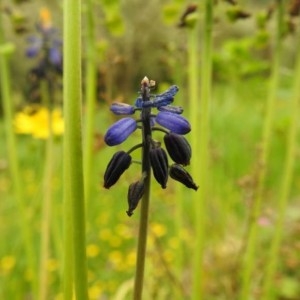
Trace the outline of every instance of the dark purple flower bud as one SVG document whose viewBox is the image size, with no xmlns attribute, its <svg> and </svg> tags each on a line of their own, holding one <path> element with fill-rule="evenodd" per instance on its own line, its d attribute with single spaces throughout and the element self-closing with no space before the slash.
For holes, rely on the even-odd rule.
<svg viewBox="0 0 300 300">
<path fill-rule="evenodd" d="M 127 212 L 126 212 L 128 216 L 132 216 L 133 212 L 136 208 L 138 204 L 144 193 L 145 186 L 143 180 L 141 180 L 134 183 L 130 184 L 128 191 L 128 195 L 127 197 L 128 201 L 128 205 L 129 207 Z"/>
<path fill-rule="evenodd" d="M 181 135 L 179 135 L 175 133 L 170 132 L 164 136 L 164 140 L 166 148 L 169 154 L 173 161 L 179 164 L 186 165 L 190 164 L 191 154 L 191 147 L 187 140 Z"/>
<path fill-rule="evenodd" d="M 165 190 L 168 178 L 168 160 L 167 155 L 164 149 L 160 147 L 156 148 L 151 149 L 149 155 L 150 161 L 154 176 L 156 180 L 161 186 Z"/>
<path fill-rule="evenodd" d="M 49 49 L 49 58 L 50 62 L 54 65 L 61 65 L 62 61 L 62 57 L 60 49 L 56 48 L 57 47 L 53 47 Z"/>
<path fill-rule="evenodd" d="M 110 109 L 114 114 L 119 115 L 130 115 L 134 114 L 135 110 L 136 109 L 132 106 L 128 104 L 122 103 L 112 103 Z"/>
<path fill-rule="evenodd" d="M 117 182 L 120 177 L 130 165 L 132 160 L 131 156 L 127 153 L 123 151 L 119 151 L 114 154 L 109 163 L 106 169 L 104 176 L 104 187 L 108 189 Z"/>
<path fill-rule="evenodd" d="M 183 112 L 183 108 L 178 106 L 166 105 L 168 106 L 162 106 L 158 107 L 159 112 L 160 111 L 164 111 L 173 113 L 178 114 L 182 114 Z"/>
<path fill-rule="evenodd" d="M 183 135 L 183 134 L 187 134 L 191 129 L 191 127 L 188 121 L 183 117 L 177 114 L 176 114 L 169 112 L 159 112 L 156 117 L 156 122 L 160 125 L 166 128 L 175 133 Z"/>
<path fill-rule="evenodd" d="M 169 173 L 170 177 L 175 180 L 180 182 L 186 186 L 187 187 L 196 190 L 198 189 L 198 187 L 194 182 L 191 176 L 181 165 L 177 164 L 173 164 L 170 168 Z"/>
<path fill-rule="evenodd" d="M 136 120 L 132 118 L 128 117 L 126 118 L 121 119 L 115 123 L 109 128 L 104 137 L 104 139 L 107 145 L 112 146 L 117 145 L 121 143 L 126 140 L 128 136 L 134 132 L 136 130 L 137 126 Z"/>
</svg>

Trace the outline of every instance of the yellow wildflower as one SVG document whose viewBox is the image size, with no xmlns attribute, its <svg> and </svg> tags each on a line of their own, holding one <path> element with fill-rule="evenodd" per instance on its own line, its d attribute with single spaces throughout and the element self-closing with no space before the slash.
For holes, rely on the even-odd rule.
<svg viewBox="0 0 300 300">
<path fill-rule="evenodd" d="M 156 237 L 161 237 L 165 235 L 167 231 L 166 227 L 162 224 L 158 223 L 152 223 L 151 222 L 150 227 L 152 231 Z"/>
<path fill-rule="evenodd" d="M 57 108 L 53 109 L 50 114 L 48 109 L 44 107 L 26 107 L 23 111 L 19 112 L 15 115 L 14 123 L 15 127 L 15 131 L 20 134 L 27 134 L 31 135 L 35 138 L 40 139 L 47 139 L 50 134 L 50 126 L 51 126 L 53 134 L 58 136 L 63 134 L 64 128 L 62 113 L 61 109 Z M 51 123 L 49 118 L 49 117 L 51 117 Z"/>
<path fill-rule="evenodd" d="M 89 244 L 88 246 L 87 244 L 86 251 L 87 257 L 96 257 L 99 253 L 100 250 L 98 246 L 94 244 Z"/>
<path fill-rule="evenodd" d="M 56 271 L 58 268 L 58 261 L 56 259 L 50 258 L 47 261 L 47 270 L 50 272 Z"/>
<path fill-rule="evenodd" d="M 41 24 L 43 28 L 43 29 L 47 29 L 52 27 L 52 21 L 51 14 L 49 10 L 50 9 L 44 8 L 43 7 L 40 11 L 40 18 Z"/>
<path fill-rule="evenodd" d="M 93 300 L 93 299 L 97 300 L 95 299 L 100 299 L 101 293 L 102 295 L 103 290 L 99 284 L 97 284 L 92 286 L 88 289 L 88 291 L 89 299 Z"/>
<path fill-rule="evenodd" d="M 0 263 L 1 269 L 4 273 L 8 273 L 11 269 L 13 269 L 16 263 L 16 259 L 15 257 L 11 255 L 6 255 L 8 256 L 4 256 L 1 260 Z"/>
</svg>

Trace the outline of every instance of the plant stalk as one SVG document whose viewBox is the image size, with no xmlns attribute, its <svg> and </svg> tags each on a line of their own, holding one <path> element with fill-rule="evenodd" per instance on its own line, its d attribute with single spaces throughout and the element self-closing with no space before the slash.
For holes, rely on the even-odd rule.
<svg viewBox="0 0 300 300">
<path fill-rule="evenodd" d="M 295 163 L 297 143 L 297 130 L 299 115 L 299 111 L 300 107 L 299 103 L 300 99 L 300 54 L 298 54 L 294 79 L 292 99 L 290 105 L 291 112 L 289 129 L 287 135 L 287 148 L 283 172 L 278 202 L 278 207 L 276 211 L 278 212 L 273 239 L 272 240 L 269 255 L 268 263 L 266 266 L 266 273 L 264 279 L 263 290 L 262 295 L 263 295 L 262 299 L 266 299 L 271 300 L 275 298 L 274 291 L 275 282 L 273 281 L 276 270 L 278 266 L 279 249 L 282 239 L 284 228 L 284 220 L 286 212 L 287 203 L 291 188 Z M 298 40 L 298 45 L 297 50 L 300 45 L 300 34 Z"/>
<path fill-rule="evenodd" d="M 279 81 L 280 67 L 280 63 L 282 48 L 283 17 L 284 11 L 283 0 L 277 0 L 278 5 L 277 8 L 277 25 L 272 66 L 272 70 L 269 87 L 269 92 L 266 107 L 266 114 L 264 120 L 262 142 L 259 156 L 258 169 L 258 182 L 257 189 L 249 219 L 249 230 L 246 242 L 247 243 L 243 260 L 242 273 L 242 284 L 241 288 L 240 299 L 248 299 L 250 294 L 253 271 L 256 265 L 255 260 L 256 255 L 255 251 L 258 235 L 258 224 L 257 219 L 261 211 L 261 206 L 263 195 L 263 191 L 267 170 L 272 134 L 272 127 L 274 116 L 277 89 Z"/>
<path fill-rule="evenodd" d="M 5 133 L 7 141 L 7 152 L 10 175 L 12 180 L 13 192 L 17 205 L 20 228 L 24 249 L 21 251 L 25 252 L 27 272 L 28 270 L 35 274 L 36 272 L 36 263 L 35 259 L 34 246 L 32 242 L 32 238 L 30 225 L 28 217 L 28 211 L 22 186 L 22 182 L 20 169 L 18 161 L 17 146 L 15 134 L 13 130 L 14 127 L 13 122 L 13 102 L 11 94 L 11 79 L 9 61 L 9 57 L 13 51 L 13 45 L 9 44 L 5 44 L 5 38 L 3 30 L 2 17 L 2 11 L 0 15 L 0 76 L 1 96 L 3 104 L 4 117 Z M 35 275 L 31 282 L 31 291 L 34 297 L 36 297 L 38 288 L 37 287 L 37 278 Z M 3 3 L 0 0 L 0 5 Z"/>
<path fill-rule="evenodd" d="M 142 157 L 142 171 L 144 178 L 145 189 L 143 197 L 141 203 L 141 207 L 139 228 L 138 243 L 137 252 L 136 269 L 134 285 L 134 289 L 133 300 L 141 300 L 142 298 L 143 287 L 146 252 L 147 241 L 148 225 L 149 206 L 150 196 L 150 190 L 151 168 L 149 156 L 150 149 L 151 135 L 151 131 L 150 118 L 151 108 L 143 108 L 141 117 L 143 126 L 142 127 L 142 140 L 143 144 Z M 149 86 L 142 85 L 142 95 L 143 101 L 150 101 L 150 90 Z"/>
<path fill-rule="evenodd" d="M 212 80 L 212 37 L 213 15 L 213 0 L 204 0 L 204 18 L 202 26 L 203 30 L 202 34 L 203 38 L 202 42 L 201 71 L 201 85 L 200 106 L 196 99 L 196 95 L 192 94 L 192 98 L 191 109 L 195 111 L 192 117 L 193 123 L 193 132 L 196 133 L 199 140 L 192 143 L 192 147 L 198 151 L 199 155 L 194 157 L 194 165 L 195 179 L 200 185 L 198 193 L 193 195 L 195 210 L 195 223 L 196 233 L 194 254 L 193 273 L 192 300 L 199 300 L 204 299 L 203 283 L 204 279 L 203 260 L 205 244 L 205 216 L 206 202 L 208 191 L 209 165 L 210 113 L 211 92 Z M 199 66 L 195 64 L 195 69 Z M 194 70 L 195 76 L 197 70 Z M 195 133 L 192 137 L 195 139 Z"/>
<path fill-rule="evenodd" d="M 41 232 L 40 258 L 39 283 L 39 298 L 37 299 L 43 300 L 47 299 L 48 272 L 47 267 L 47 261 L 49 257 L 49 250 L 50 228 L 51 213 L 52 203 L 52 187 L 53 165 L 54 161 L 53 156 L 53 132 L 52 111 L 50 103 L 53 103 L 50 99 L 52 93 L 51 88 L 51 84 L 46 81 L 42 81 L 41 86 L 43 102 L 45 103 L 48 110 L 48 125 L 49 135 L 46 142 L 46 157 L 44 174 L 43 193 L 44 196 L 42 204 Z"/>
<path fill-rule="evenodd" d="M 86 91 L 85 95 L 86 103 L 86 111 L 84 145 L 85 146 L 84 153 L 84 177 L 85 197 L 87 204 L 89 200 L 91 192 L 92 173 L 92 167 L 93 165 L 92 160 L 94 135 L 96 96 L 96 80 L 97 72 L 95 50 L 95 40 L 93 8 L 93 2 L 90 0 L 88 0 L 86 5 L 87 9 L 86 14 L 87 41 L 86 45 L 87 49 L 86 70 L 86 83 L 85 81 Z"/>
<path fill-rule="evenodd" d="M 75 299 L 82 300 L 88 299 L 87 292 L 86 248 L 85 233 L 85 212 L 84 193 L 83 172 L 82 149 L 82 138 L 81 134 L 82 128 L 81 77 L 81 0 L 64 0 L 64 71 L 63 82 L 64 90 L 63 94 L 64 98 L 64 112 L 65 128 L 63 156 L 64 158 L 64 221 L 65 239 L 64 268 L 65 284 L 64 289 L 65 295 L 65 299 L 71 299 L 72 293 L 72 285 L 74 284 Z"/>
</svg>

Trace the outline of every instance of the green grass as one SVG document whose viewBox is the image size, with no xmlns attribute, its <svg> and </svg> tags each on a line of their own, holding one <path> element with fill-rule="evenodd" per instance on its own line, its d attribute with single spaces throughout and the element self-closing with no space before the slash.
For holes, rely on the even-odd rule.
<svg viewBox="0 0 300 300">
<path fill-rule="evenodd" d="M 211 180 L 208 184 L 208 202 L 205 238 L 204 269 L 205 275 L 203 289 L 204 299 L 235 299 L 238 293 L 239 279 L 238 272 L 242 258 L 240 250 L 245 242 L 245 229 L 253 188 L 253 179 L 263 118 L 263 102 L 266 96 L 267 82 L 262 78 L 249 78 L 235 84 L 235 91 L 229 84 L 219 84 L 215 86 L 212 97 L 211 134 L 209 153 L 211 160 Z M 127 203 L 126 198 L 128 185 L 139 177 L 140 167 L 133 165 L 122 177 L 117 185 L 108 190 L 102 189 L 102 178 L 107 162 L 116 150 L 105 146 L 93 154 L 91 194 L 86 214 L 86 227 L 88 279 L 88 288 L 91 300 L 105 295 L 110 299 L 128 288 L 130 293 L 122 299 L 129 299 L 131 294 L 135 267 L 135 256 L 138 231 L 139 208 L 130 219 L 126 216 Z M 193 259 L 190 254 L 194 248 L 194 237 L 196 232 L 192 221 L 194 214 L 191 196 L 194 191 L 184 189 L 178 194 L 176 184 L 170 180 L 167 190 L 161 190 L 156 182 L 152 183 L 152 197 L 150 205 L 150 230 L 145 275 L 144 299 L 171 299 L 176 294 L 187 300 L 190 296 L 191 287 L 190 282 Z M 38 279 L 38 270 L 28 270 L 28 262 L 24 252 L 20 229 L 16 221 L 19 217 L 8 171 L 3 121 L 0 125 L 0 192 L 1 196 L 0 215 L 0 233 L 3 241 L 0 247 L 0 294 L 3 299 L 24 299 L 31 294 L 30 281 Z M 277 99 L 274 132 L 274 140 L 271 146 L 270 164 L 262 206 L 263 216 L 267 217 L 271 225 L 260 226 L 255 274 L 253 297 L 260 292 L 263 274 L 261 266 L 267 264 L 268 247 L 272 234 L 272 225 L 276 217 L 274 205 L 279 189 L 285 149 L 285 135 L 289 121 L 290 80 L 288 76 Z M 17 147 L 27 213 L 30 217 L 30 227 L 35 255 L 39 257 L 41 214 L 43 194 L 42 181 L 45 159 L 45 142 L 33 139 L 28 136 L 17 136 Z M 60 299 L 62 291 L 62 217 L 62 190 L 63 186 L 61 162 L 62 138 L 54 138 L 53 190 L 52 217 L 50 223 L 50 241 L 48 269 L 48 299 Z M 292 185 L 290 202 L 287 209 L 289 218 L 285 218 L 283 238 L 284 242 L 279 251 L 284 254 L 279 257 L 279 272 L 273 288 L 277 298 L 289 295 L 290 299 L 296 299 L 299 295 L 299 289 L 295 283 L 299 278 L 297 253 L 295 239 L 297 232 L 296 224 L 300 217 L 298 212 L 299 184 L 295 179 Z M 104 134 L 111 121 L 106 104 L 98 104 L 96 112 L 96 132 Z M 140 134 L 136 133 L 122 144 L 122 149 L 128 149 L 140 140 Z M 178 195 L 183 197 L 179 200 L 182 206 L 181 229 L 177 225 Z M 180 255 L 181 272 L 178 272 L 177 255 Z M 198 150 L 193 148 L 193 158 L 198 154 Z M 300 166 L 298 160 L 295 165 L 298 171 Z"/>
</svg>

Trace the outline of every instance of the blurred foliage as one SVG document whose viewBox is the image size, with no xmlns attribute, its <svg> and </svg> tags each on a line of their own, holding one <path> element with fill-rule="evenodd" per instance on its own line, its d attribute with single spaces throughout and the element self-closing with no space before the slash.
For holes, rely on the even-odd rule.
<svg viewBox="0 0 300 300">
<path fill-rule="evenodd" d="M 96 36 L 97 61 L 99 76 L 99 99 L 110 101 L 120 96 L 120 90 L 126 98 L 134 88 L 132 83 L 143 77 L 146 69 L 148 75 L 152 78 L 156 78 L 157 82 L 171 82 L 178 71 L 178 64 L 184 65 L 187 58 L 187 36 L 189 27 L 194 27 L 202 17 L 201 7 L 189 12 L 196 5 L 192 4 L 187 5 L 185 1 L 180 0 L 174 1 L 150 1 L 145 3 L 135 0 L 124 2 L 116 0 L 110 1 L 94 2 L 94 12 Z M 252 6 L 242 6 L 232 1 L 217 1 L 215 11 L 215 38 L 216 49 L 214 57 L 216 79 L 229 80 L 264 72 L 268 69 L 268 64 L 272 27 L 274 26 L 272 17 L 273 1 L 260 2 L 254 1 Z M 13 64 L 14 75 L 19 85 L 26 86 L 26 78 L 24 74 L 31 62 L 25 62 L 20 66 L 19 61 L 23 60 L 26 36 L 31 35 L 38 20 L 38 12 L 41 7 L 48 5 L 47 1 L 36 1 L 32 0 L 13 3 L 5 0 L 3 6 L 6 17 L 6 33 L 7 39 L 15 43 L 18 50 L 14 57 Z M 49 7 L 53 15 L 54 22 L 61 33 L 62 17 L 61 5 L 57 2 L 53 2 Z M 291 16 L 295 16 L 297 0 L 290 5 Z M 247 64 L 240 70 L 237 66 L 244 59 Z M 287 18 L 289 27 L 294 21 Z M 182 76 L 187 72 L 181 67 Z M 83 18 L 85 18 L 85 10 L 83 4 Z M 83 27 L 83 38 L 85 38 L 85 31 Z"/>
</svg>

